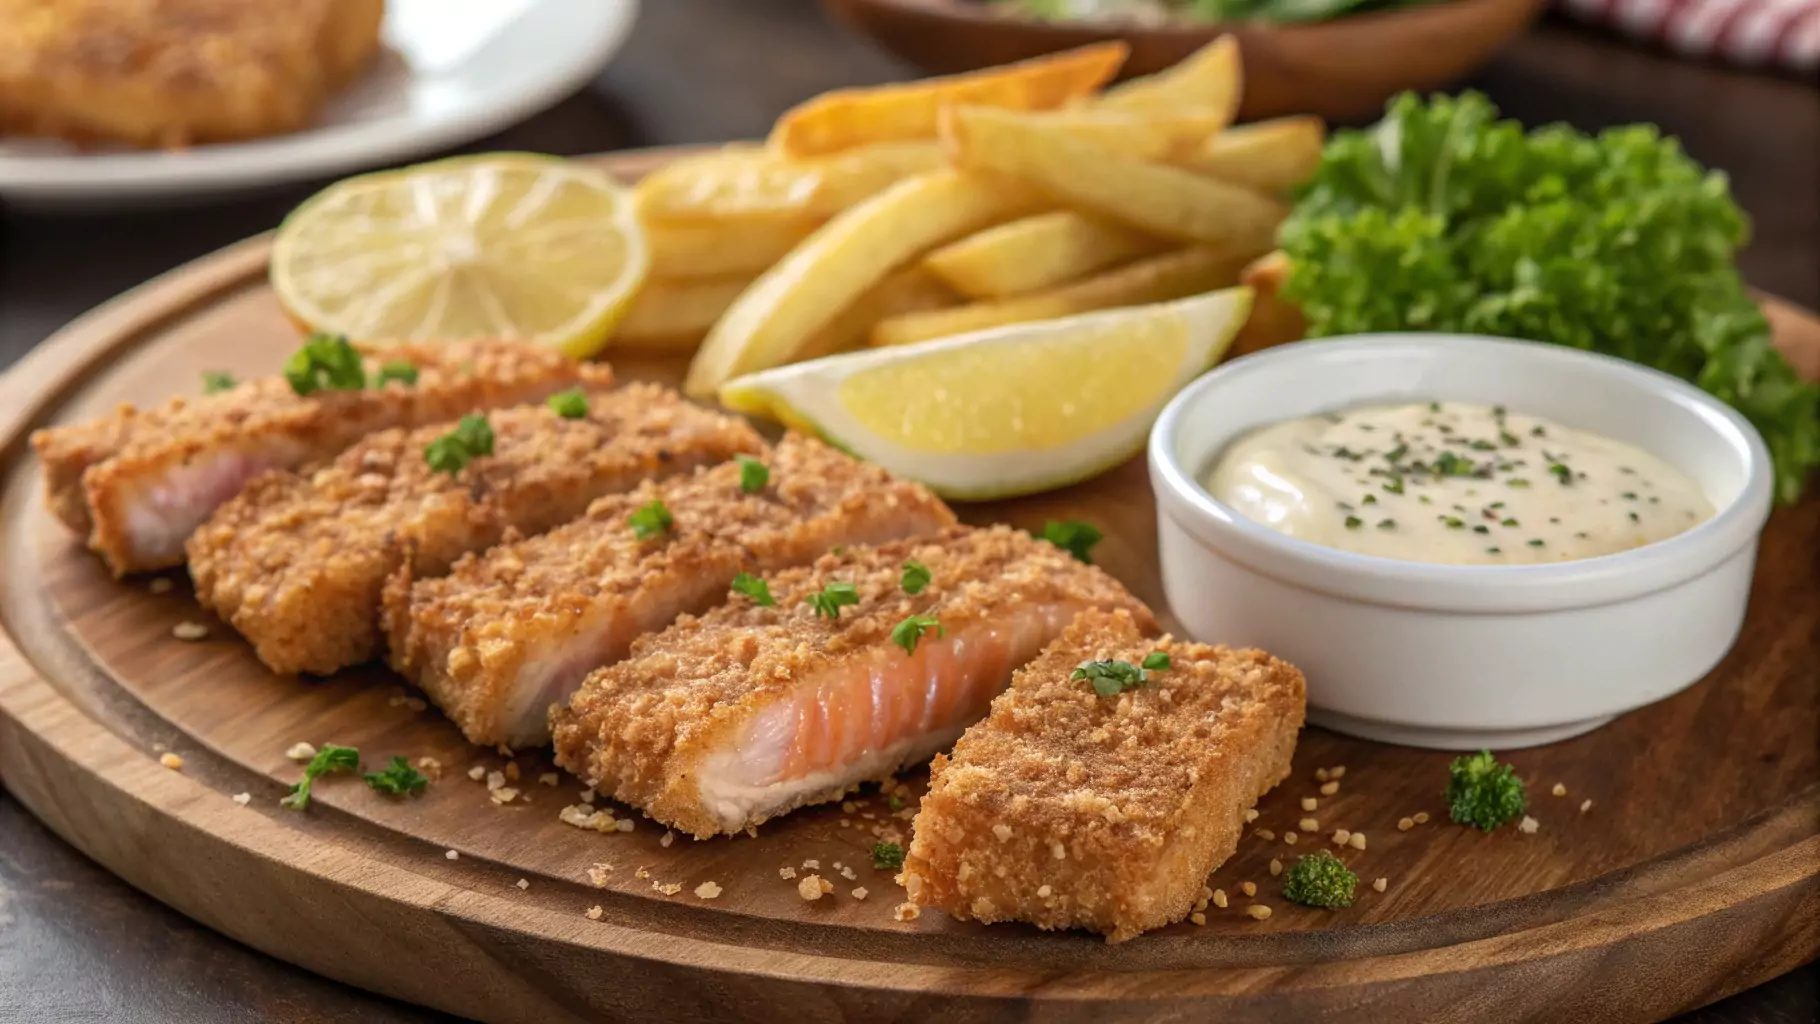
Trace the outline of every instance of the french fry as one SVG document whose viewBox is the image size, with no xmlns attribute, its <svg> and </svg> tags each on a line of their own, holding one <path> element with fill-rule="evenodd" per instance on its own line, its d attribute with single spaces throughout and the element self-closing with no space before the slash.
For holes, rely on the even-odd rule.
<svg viewBox="0 0 1820 1024">
<path fill-rule="evenodd" d="M 1308 179 L 1319 165 L 1326 131 L 1320 118 L 1311 116 L 1291 116 L 1231 128 L 1207 138 L 1200 147 L 1179 162 L 1188 169 L 1269 195 L 1280 195 Z"/>
<path fill-rule="evenodd" d="M 1231 35 L 1222 35 L 1168 69 L 1123 83 L 1108 90 L 1095 104 L 1100 107 L 1148 112 L 1166 111 L 1184 108 L 1208 108 L 1222 116 L 1221 125 L 1230 124 L 1237 112 L 1242 94 L 1242 69 L 1239 45 Z"/>
<path fill-rule="evenodd" d="M 1034 211 L 1041 200 L 1016 182 L 948 169 L 909 178 L 836 216 L 759 278 L 716 324 L 691 364 L 684 386 L 690 396 L 711 398 L 722 383 L 735 376 L 796 361 L 812 337 L 894 269 L 906 265 L 931 248 Z"/>
<path fill-rule="evenodd" d="M 706 222 L 682 222 L 645 218 L 644 225 L 650 256 L 650 275 L 658 279 L 702 279 L 757 275 L 781 259 L 817 229 L 823 221 L 812 219 L 764 217 L 746 217 Z"/>
<path fill-rule="evenodd" d="M 692 351 L 715 323 L 751 283 L 750 278 L 731 278 L 700 280 L 669 280 L 654 278 L 644 284 L 614 333 L 612 346 L 617 349 Z"/>
<path fill-rule="evenodd" d="M 1216 250 L 1194 247 L 1154 256 L 1088 279 L 1045 292 L 997 301 L 975 303 L 946 310 L 905 314 L 876 323 L 868 340 L 874 346 L 908 344 L 992 327 L 1071 315 L 1100 309 L 1165 301 L 1235 284 L 1243 261 Z"/>
<path fill-rule="evenodd" d="M 993 227 L 934 251 L 924 258 L 924 266 L 959 292 L 974 298 L 997 299 L 1051 288 L 1164 248 L 1166 244 L 1157 238 L 1094 215 L 1064 210 L 1041 214 Z"/>
<path fill-rule="evenodd" d="M 1281 204 L 1257 192 L 1176 167 L 1130 159 L 1075 138 L 1025 114 L 983 107 L 956 107 L 943 112 L 943 135 L 957 164 L 970 170 L 994 172 L 1026 181 L 1064 203 L 1095 211 L 1151 233 L 1211 246 L 1247 260 L 1273 248 L 1275 229 L 1287 213 Z"/>
<path fill-rule="evenodd" d="M 1306 330 L 1306 323 L 1298 307 L 1280 297 L 1280 291 L 1289 269 L 1289 259 L 1282 250 L 1274 250 L 1245 267 L 1240 276 L 1241 282 L 1252 288 L 1254 297 L 1249 317 L 1227 352 L 1226 358 L 1230 359 L 1269 347 L 1302 339 Z"/>
<path fill-rule="evenodd" d="M 1158 112 L 1103 109 L 1092 105 L 1028 115 L 1077 139 L 1141 160 L 1166 160 L 1192 153 L 1211 136 L 1226 126 L 1226 117 L 1209 108 L 1185 108 Z"/>
<path fill-rule="evenodd" d="M 1107 42 L 970 73 L 883 86 L 837 90 L 821 94 L 786 112 L 776 123 L 768 141 L 775 151 L 792 158 L 814 157 L 873 142 L 935 138 L 939 111 L 947 105 L 962 104 L 1030 110 L 1052 109 L 1089 95 L 1114 75 L 1129 51 L 1123 42 Z"/>
<path fill-rule="evenodd" d="M 642 213 L 651 219 L 682 220 L 758 217 L 810 218 L 825 219 L 910 175 L 937 169 L 945 161 L 939 146 L 933 139 L 911 142 L 889 142 L 859 147 L 826 157 L 795 160 L 760 146 L 731 146 L 674 161 L 642 179 L 635 189 Z"/>
<path fill-rule="evenodd" d="M 962 303 L 962 296 L 919 265 L 913 265 L 893 273 L 867 292 L 815 334 L 801 347 L 800 356 L 805 360 L 858 348 L 866 344 L 870 330 L 879 321 L 907 314 L 953 307 Z"/>
</svg>

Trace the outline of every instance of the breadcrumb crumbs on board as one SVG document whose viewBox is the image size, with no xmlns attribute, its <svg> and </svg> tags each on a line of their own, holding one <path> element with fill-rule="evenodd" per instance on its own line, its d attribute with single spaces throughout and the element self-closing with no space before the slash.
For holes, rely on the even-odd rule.
<svg viewBox="0 0 1820 1024">
<path fill-rule="evenodd" d="M 839 874 L 843 879 L 851 881 L 856 880 L 857 876 L 851 867 L 844 866 L 839 869 Z"/>
<path fill-rule="evenodd" d="M 1411 817 L 1404 817 L 1398 820 L 1396 828 L 1400 831 L 1409 831 L 1414 827 L 1415 823 Z"/>
<path fill-rule="evenodd" d="M 585 912 L 585 916 L 590 920 L 597 921 L 601 920 L 604 914 L 603 906 L 596 905 L 590 908 Z"/>
<path fill-rule="evenodd" d="M 681 883 L 664 883 L 657 881 L 652 881 L 652 889 L 666 896 L 671 896 L 676 894 L 681 891 L 682 887 Z"/>
<path fill-rule="evenodd" d="M 443 766 L 437 758 L 427 756 L 417 759 L 416 766 L 419 771 L 433 781 L 440 780 L 443 773 Z"/>
<path fill-rule="evenodd" d="M 474 765 L 468 770 L 467 775 L 470 779 L 478 782 L 482 781 L 486 778 L 487 772 L 484 766 L 480 765 Z"/>
<path fill-rule="evenodd" d="M 1430 820 L 1430 815 L 1426 812 L 1418 812 L 1412 816 L 1413 822 L 1418 825 L 1426 823 Z"/>
<path fill-rule="evenodd" d="M 286 758 L 294 762 L 304 763 L 310 761 L 316 756 L 317 750 L 312 744 L 305 742 L 296 742 L 285 753 Z"/>
<path fill-rule="evenodd" d="M 1373 881 L 1372 888 L 1377 892 L 1382 893 L 1386 891 L 1388 884 L 1388 879 L 1384 877 L 1379 877 Z"/>
<path fill-rule="evenodd" d="M 674 843 L 675 835 L 673 831 L 666 831 L 659 841 L 661 847 L 668 848 Z"/>
<path fill-rule="evenodd" d="M 1244 820 L 1246 824 L 1253 823 L 1258 819 L 1260 815 L 1256 808 L 1248 808 L 1244 814 Z"/>
<path fill-rule="evenodd" d="M 518 764 L 514 761 L 507 763 L 503 773 L 505 778 L 511 781 L 518 781 L 521 777 L 521 773 Z"/>
<path fill-rule="evenodd" d="M 1361 832 L 1356 832 L 1351 835 L 1348 844 L 1351 848 L 1362 851 L 1367 848 L 1367 840 L 1365 834 Z"/>
<path fill-rule="evenodd" d="M 544 773 L 539 775 L 538 782 L 542 785 L 552 787 L 559 785 L 560 781 L 560 776 L 556 773 Z"/>
<path fill-rule="evenodd" d="M 514 884 L 521 890 L 527 890 L 530 886 L 529 879 L 521 878 Z"/>
<path fill-rule="evenodd" d="M 593 804 L 596 798 L 596 792 L 594 788 L 589 788 L 582 791 L 579 795 L 580 802 L 587 804 Z"/>
<path fill-rule="evenodd" d="M 1280 859 L 1273 858 L 1269 863 L 1268 868 L 1269 872 L 1273 877 L 1282 875 L 1283 869 L 1283 865 Z"/>
<path fill-rule="evenodd" d="M 1302 810 L 1310 812 L 1317 810 L 1319 803 L 1318 798 L 1314 797 L 1302 797 L 1300 803 Z"/>
<path fill-rule="evenodd" d="M 1201 912 L 1194 912 L 1190 914 L 1190 922 L 1197 926 L 1204 926 L 1207 920 L 1206 915 Z"/>
<path fill-rule="evenodd" d="M 155 753 L 161 753 L 168 749 L 167 745 L 161 742 L 154 742 L 151 749 Z"/>
<path fill-rule="evenodd" d="M 1212 895 L 1212 901 L 1213 905 L 1219 908 L 1224 909 L 1229 906 L 1229 899 L 1224 889 L 1214 889 Z"/>
<path fill-rule="evenodd" d="M 1342 779 L 1346 773 L 1346 767 L 1342 765 L 1335 766 L 1330 769 L 1330 778 L 1334 780 Z"/>
<path fill-rule="evenodd" d="M 486 787 L 490 790 L 497 790 L 505 787 L 506 782 L 506 778 L 503 772 L 495 771 L 486 772 Z"/>
<path fill-rule="evenodd" d="M 1339 792 L 1340 785 L 1337 780 L 1324 783 L 1319 789 L 1320 794 L 1324 796 L 1331 796 Z"/>
<path fill-rule="evenodd" d="M 1344 846 L 1349 843 L 1352 833 L 1348 829 L 1341 828 L 1335 830 L 1331 837 L 1332 843 L 1337 846 Z"/>
<path fill-rule="evenodd" d="M 607 883 L 609 874 L 616 869 L 614 865 L 606 863 L 598 863 L 588 868 L 587 874 L 590 884 L 597 888 L 604 888 Z"/>
<path fill-rule="evenodd" d="M 503 787 L 490 790 L 490 797 L 495 804 L 502 805 L 510 803 L 519 796 L 519 790 L 512 787 Z"/>
<path fill-rule="evenodd" d="M 1316 833 L 1320 831 L 1320 825 L 1319 820 L 1311 817 L 1303 817 L 1298 823 L 1298 828 L 1307 833 Z"/>
<path fill-rule="evenodd" d="M 1272 909 L 1268 905 L 1258 904 L 1254 904 L 1246 907 L 1246 912 L 1251 918 L 1261 921 L 1269 919 L 1272 914 Z"/>
<path fill-rule="evenodd" d="M 1275 841 L 1277 837 L 1276 833 L 1272 830 L 1266 829 L 1257 829 L 1255 835 L 1259 838 L 1266 841 Z"/>
<path fill-rule="evenodd" d="M 1566 796 L 1568 792 L 1567 788 L 1563 783 L 1557 782 L 1552 788 L 1551 792 L 1554 797 L 1562 797 Z"/>
<path fill-rule="evenodd" d="M 253 798 L 249 792 L 243 792 L 234 795 L 232 799 L 235 803 L 243 807 L 248 806 Z"/>
<path fill-rule="evenodd" d="M 893 913 L 894 919 L 900 922 L 908 922 L 917 920 L 920 915 L 920 908 L 913 903 L 905 902 L 895 906 Z"/>
<path fill-rule="evenodd" d="M 799 894 L 804 901 L 813 901 L 818 900 L 825 894 L 833 891 L 833 884 L 815 873 L 802 877 L 797 887 Z"/>
<path fill-rule="evenodd" d="M 1590 799 L 1586 799 L 1580 806 L 1579 811 L 1582 813 L 1586 813 L 1592 807 L 1593 801 Z"/>
<path fill-rule="evenodd" d="M 641 865 L 635 869 L 635 877 L 641 880 L 650 878 L 650 874 L 646 866 Z"/>
<path fill-rule="evenodd" d="M 1315 770 L 1314 775 L 1315 779 L 1319 782 L 1326 782 L 1331 777 L 1328 769 L 1324 767 L 1320 767 Z"/>
<path fill-rule="evenodd" d="M 189 621 L 183 621 L 175 625 L 172 629 L 172 635 L 177 639 L 185 641 L 198 641 L 206 638 L 210 634 L 207 626 L 201 623 Z"/>
<path fill-rule="evenodd" d="M 170 752 L 166 752 L 160 756 L 159 761 L 161 765 L 167 769 L 175 771 L 182 769 L 184 762 L 181 756 Z"/>
<path fill-rule="evenodd" d="M 1293 831 L 1287 831 L 1283 837 L 1283 841 L 1289 845 L 1295 845 L 1298 841 L 1299 837 L 1297 833 Z"/>
<path fill-rule="evenodd" d="M 151 580 L 148 586 L 149 592 L 155 595 L 168 593 L 172 590 L 174 585 L 172 580 L 167 577 L 158 577 Z"/>
<path fill-rule="evenodd" d="M 1538 830 L 1540 824 L 1538 820 L 1526 814 L 1521 820 L 1518 827 L 1521 832 L 1525 834 L 1535 834 Z"/>
<path fill-rule="evenodd" d="M 797 872 L 795 868 L 788 865 L 780 867 L 779 872 L 780 879 L 789 880 L 797 878 Z"/>
<path fill-rule="evenodd" d="M 711 880 L 703 883 L 694 889 L 694 894 L 705 901 L 717 898 L 725 890 L 715 882 Z"/>
<path fill-rule="evenodd" d="M 1257 889 L 1254 883 L 1249 881 L 1245 881 L 1240 884 L 1241 891 L 1248 897 L 1256 897 Z"/>
<path fill-rule="evenodd" d="M 864 887 L 857 887 L 852 890 L 851 894 L 854 899 L 862 901 L 866 899 L 869 894 L 869 890 Z"/>
<path fill-rule="evenodd" d="M 805 870 L 815 871 L 820 869 L 821 865 L 819 859 L 805 859 L 800 866 Z"/>
<path fill-rule="evenodd" d="M 444 853 L 445 859 L 452 861 L 458 861 L 460 857 L 459 851 L 453 849 L 449 849 Z"/>
</svg>

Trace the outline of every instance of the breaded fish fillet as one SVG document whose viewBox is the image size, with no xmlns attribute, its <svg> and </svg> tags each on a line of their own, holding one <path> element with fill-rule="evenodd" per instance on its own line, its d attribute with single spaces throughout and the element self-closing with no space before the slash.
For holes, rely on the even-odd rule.
<svg viewBox="0 0 1820 1024">
<path fill-rule="evenodd" d="M 643 480 L 680 473 L 766 448 L 747 422 L 692 406 L 671 390 L 646 383 L 592 396 L 586 417 L 567 419 L 542 404 L 498 410 L 487 417 L 495 439 L 492 454 L 474 459 L 454 475 L 430 468 L 425 448 L 454 429 L 453 423 L 380 432 L 354 445 L 328 464 L 309 471 L 269 473 L 255 479 L 190 538 L 187 552 L 198 599 L 247 637 L 260 659 L 276 672 L 326 674 L 377 656 L 380 647 L 379 618 L 383 585 L 407 559 L 416 578 L 439 577 L 461 555 L 488 548 L 509 534 L 535 535 L 576 518 L 595 498 L 632 489 Z"/>
<path fill-rule="evenodd" d="M 1145 624 L 1121 612 L 1083 614 L 994 701 L 990 715 L 965 733 L 949 755 L 934 758 L 929 790 L 916 817 L 902 879 L 913 902 L 986 923 L 1020 919 L 1046 929 L 1087 928 L 1118 942 L 1187 917 L 1210 872 L 1234 852 L 1246 810 L 1288 774 L 1305 707 L 1305 683 L 1299 670 L 1262 652 L 1146 638 Z M 1124 693 L 1103 697 L 1076 670 L 1091 661 L 1119 661 L 1134 669 L 1159 651 L 1170 663 Z"/>
<path fill-rule="evenodd" d="M 363 436 L 387 428 L 442 422 L 471 411 L 532 402 L 579 383 L 598 388 L 611 383 L 611 371 L 603 366 L 582 366 L 554 351 L 522 343 L 497 341 L 387 348 L 367 361 L 369 375 L 383 362 L 410 362 L 419 371 L 414 385 L 397 380 L 358 391 L 319 390 L 300 397 L 283 377 L 264 378 L 198 398 L 175 398 L 156 408 L 140 409 L 128 405 L 89 423 L 38 430 L 31 440 L 43 464 L 49 509 L 99 553 L 116 575 L 181 565 L 185 540 L 221 504 L 238 493 L 249 479 L 267 470 L 291 468 L 334 455 Z"/>
<path fill-rule="evenodd" d="M 0 132 L 56 136 L 78 141 L 109 140 L 145 147 L 172 147 L 289 132 L 306 126 L 325 101 L 362 71 L 378 48 L 384 0 L 39 0 L 0 0 Z"/>
<path fill-rule="evenodd" d="M 542 535 L 461 560 L 445 578 L 419 581 L 402 572 L 387 588 L 386 624 L 393 666 L 424 689 L 476 743 L 524 747 L 548 742 L 550 706 L 564 701 L 591 670 L 622 658 L 639 635 L 662 629 L 683 613 L 702 611 L 727 599 L 729 585 L 740 572 L 759 573 L 809 562 L 832 548 L 932 532 L 955 521 L 946 506 L 921 486 L 895 480 L 889 474 L 806 437 L 790 435 L 764 461 L 769 480 L 749 492 L 754 467 L 731 463 L 594 503 L 586 517 Z"/>
<path fill-rule="evenodd" d="M 778 573 L 768 581 L 771 606 L 743 597 L 636 643 L 628 659 L 592 674 L 564 709 L 554 714 L 557 764 L 666 825 L 699 837 L 736 832 L 805 805 L 834 800 L 863 782 L 882 779 L 944 747 L 982 714 L 1016 669 L 1054 639 L 1082 609 L 1121 609 L 1130 621 L 1153 625 L 1149 611 L 1110 576 L 1021 531 L 954 527 L 937 536 L 829 554 L 811 566 Z M 817 612 L 810 599 L 848 585 L 855 602 L 831 618 Z"/>
</svg>

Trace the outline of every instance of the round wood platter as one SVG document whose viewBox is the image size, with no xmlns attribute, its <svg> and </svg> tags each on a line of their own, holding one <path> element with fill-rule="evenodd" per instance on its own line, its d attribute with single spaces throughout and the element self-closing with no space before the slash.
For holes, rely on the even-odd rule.
<svg viewBox="0 0 1820 1024">
<path fill-rule="evenodd" d="M 0 773 L 14 793 L 67 840 L 133 884 L 203 923 L 287 961 L 364 988 L 491 1022 L 649 1018 L 820 1021 L 1002 1016 L 1309 1021 L 1658 1020 L 1770 978 L 1820 952 L 1820 499 L 1776 511 L 1764 538 L 1750 615 L 1735 650 L 1704 682 L 1582 738 L 1509 755 L 1528 782 L 1539 831 L 1482 833 L 1448 824 L 1440 797 L 1448 756 L 1306 731 L 1292 777 L 1262 801 L 1256 829 L 1208 882 L 1232 895 L 1232 907 L 1115 947 L 1084 935 L 892 915 L 903 894 L 868 858 L 875 831 L 909 831 L 880 798 L 799 812 L 748 837 L 693 843 L 640 818 L 633 832 L 601 834 L 558 821 L 581 787 L 536 754 L 517 758 L 519 800 L 496 806 L 468 769 L 504 770 L 507 758 L 465 745 L 454 728 L 378 667 L 315 682 L 273 677 L 232 633 L 194 606 L 180 572 L 170 593 L 153 594 L 146 578 L 118 582 L 45 512 L 29 429 L 196 389 L 201 369 L 270 374 L 299 341 L 263 282 L 268 240 L 260 237 L 176 270 L 72 323 L 0 379 L 0 565 Z M 1032 499 L 962 508 L 964 519 L 1031 526 L 1061 516 L 1091 519 L 1107 529 L 1097 560 L 1160 610 L 1152 501 L 1140 460 L 1090 483 Z M 299 770 L 284 754 L 298 740 L 358 745 L 369 765 L 395 754 L 439 759 L 444 773 L 420 798 L 395 803 L 345 775 L 321 782 L 307 813 L 278 806 Z M 1342 912 L 1286 904 L 1268 865 L 1329 844 L 1321 834 L 1288 838 L 1305 816 L 1368 835 L 1368 849 L 1344 854 L 1365 880 L 1389 880 Z M 1771 301 L 1781 344 L 1814 371 L 1820 320 Z M 779 870 L 811 859 L 837 888 L 809 903 Z M 1340 789 L 1305 813 L 1318 766 L 1346 766 Z M 603 161 L 630 178 L 666 157 L 644 152 Z M 1244 914 L 1246 881 L 1276 913 L 1263 923 Z M 621 365 L 627 377 L 676 377 L 680 364 Z M 184 620 L 211 625 L 201 643 L 172 638 Z M 1421 810 L 1437 819 L 1402 833 L 1396 821 Z M 184 759 L 180 772 L 159 765 L 166 748 Z M 707 880 L 723 888 L 712 901 L 693 894 Z M 611 864 L 597 888 L 588 868 Z"/>
</svg>

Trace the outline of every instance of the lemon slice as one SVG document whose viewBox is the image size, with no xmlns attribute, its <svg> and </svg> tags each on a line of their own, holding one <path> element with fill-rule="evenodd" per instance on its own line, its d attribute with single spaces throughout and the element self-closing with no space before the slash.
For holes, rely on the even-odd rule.
<svg viewBox="0 0 1820 1024">
<path fill-rule="evenodd" d="M 602 348 L 645 277 L 649 257 L 630 192 L 604 173 L 576 163 L 528 154 L 488 154 L 450 159 L 351 178 L 327 187 L 293 212 L 279 229 L 270 264 L 271 283 L 289 314 L 308 329 L 339 333 L 364 342 L 460 340 L 485 336 L 533 339 L 581 359 Z"/>
<path fill-rule="evenodd" d="M 926 343 L 833 356 L 735 378 L 718 391 L 723 405 L 807 430 L 953 499 L 993 499 L 1050 489 L 1095 476 L 1142 449 L 1151 422 L 1171 396 L 1218 360 L 1247 318 L 1251 290 L 1239 287 L 1166 303 L 1117 309 L 984 330 Z"/>
</svg>

